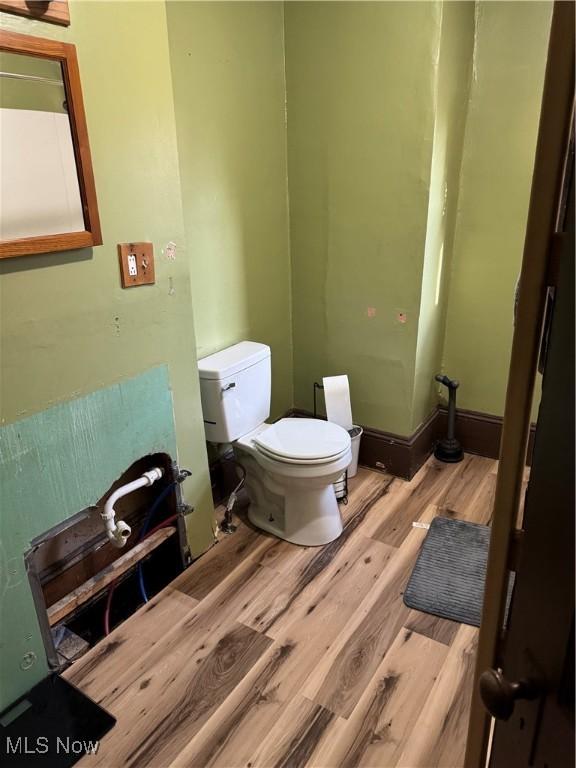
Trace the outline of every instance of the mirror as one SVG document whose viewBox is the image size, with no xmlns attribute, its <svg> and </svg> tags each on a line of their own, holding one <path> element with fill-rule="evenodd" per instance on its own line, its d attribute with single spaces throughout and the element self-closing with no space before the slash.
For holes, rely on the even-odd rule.
<svg viewBox="0 0 576 768">
<path fill-rule="evenodd" d="M 89 147 L 74 46 L 0 31 L 0 256 L 5 257 L 64 250 L 101 244 L 101 238 Z"/>
</svg>

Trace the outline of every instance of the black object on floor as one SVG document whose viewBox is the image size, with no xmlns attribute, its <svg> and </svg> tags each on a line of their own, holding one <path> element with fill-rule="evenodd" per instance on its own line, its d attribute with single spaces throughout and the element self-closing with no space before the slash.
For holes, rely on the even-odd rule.
<svg viewBox="0 0 576 768">
<path fill-rule="evenodd" d="M 4 766 L 17 767 L 66 768 L 73 765 L 85 755 L 98 750 L 98 741 L 116 724 L 116 719 L 67 681 L 56 674 L 52 674 L 39 683 L 0 715 L 0 763 Z"/>
<path fill-rule="evenodd" d="M 431 523 L 404 594 L 404 603 L 411 608 L 440 617 L 475 626 L 480 626 L 490 534 L 490 527 L 442 517 L 436 517 Z M 511 577 L 508 598 L 510 600 L 513 581 Z"/>
<path fill-rule="evenodd" d="M 447 436 L 437 442 L 434 451 L 434 457 L 441 461 L 451 463 L 456 463 L 462 461 L 463 457 L 463 451 L 461 445 L 455 437 L 456 401 L 456 391 L 459 386 L 459 381 L 450 379 L 447 375 L 435 375 L 435 380 L 448 388 L 449 395 Z"/>
</svg>

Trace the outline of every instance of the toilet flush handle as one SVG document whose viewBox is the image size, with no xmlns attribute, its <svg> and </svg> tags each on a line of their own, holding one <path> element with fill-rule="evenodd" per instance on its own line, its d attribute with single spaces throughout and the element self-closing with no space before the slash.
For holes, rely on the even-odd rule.
<svg viewBox="0 0 576 768">
<path fill-rule="evenodd" d="M 232 382 L 222 387 L 220 391 L 225 392 L 236 387 L 236 383 L 234 382 Z"/>
</svg>

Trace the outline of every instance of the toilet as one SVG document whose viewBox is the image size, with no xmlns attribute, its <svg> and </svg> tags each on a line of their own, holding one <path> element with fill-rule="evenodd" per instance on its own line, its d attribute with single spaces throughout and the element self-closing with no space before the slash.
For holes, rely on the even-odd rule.
<svg viewBox="0 0 576 768">
<path fill-rule="evenodd" d="M 349 433 L 338 425 L 320 420 L 304 418 L 284 418 L 269 424 L 271 385 L 271 350 L 266 344 L 244 341 L 198 361 L 203 415 L 207 441 L 215 443 L 231 443 L 237 460 L 246 469 L 246 488 L 250 502 L 248 517 L 254 525 L 282 539 L 304 546 L 319 546 L 336 539 L 342 531 L 342 521 L 333 486 L 351 462 L 351 443 Z"/>
</svg>

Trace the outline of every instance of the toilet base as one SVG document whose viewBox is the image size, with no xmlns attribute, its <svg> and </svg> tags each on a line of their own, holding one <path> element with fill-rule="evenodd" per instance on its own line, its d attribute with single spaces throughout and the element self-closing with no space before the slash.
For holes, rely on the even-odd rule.
<svg viewBox="0 0 576 768">
<path fill-rule="evenodd" d="M 343 529 L 342 520 L 333 487 L 331 485 L 325 488 L 302 491 L 291 491 L 287 488 L 287 494 L 283 496 L 284 508 L 280 515 L 278 502 L 268 507 L 256 504 L 251 501 L 248 513 L 249 520 L 256 526 L 267 532 L 292 543 L 303 546 L 321 546 L 329 543 L 339 537 Z"/>
<path fill-rule="evenodd" d="M 307 481 L 305 487 L 291 479 L 271 475 L 264 470 L 250 453 L 235 446 L 235 454 L 246 470 L 246 489 L 250 504 L 248 511 L 248 518 L 253 525 L 277 537 L 301 546 L 319 546 L 330 543 L 342 533 L 343 526 L 340 512 L 332 483 Z"/>
</svg>

